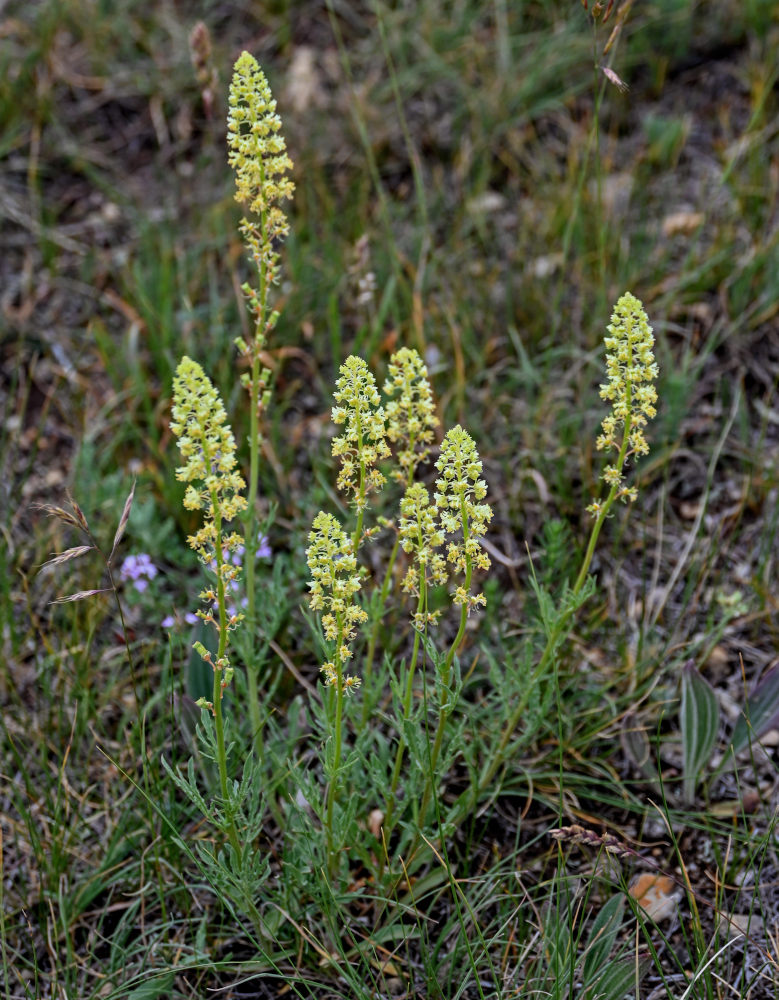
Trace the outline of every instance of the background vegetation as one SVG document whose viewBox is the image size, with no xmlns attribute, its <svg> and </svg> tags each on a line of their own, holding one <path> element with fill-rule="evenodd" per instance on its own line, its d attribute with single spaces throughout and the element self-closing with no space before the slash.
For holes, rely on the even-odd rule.
<svg viewBox="0 0 779 1000">
<path fill-rule="evenodd" d="M 779 283 L 777 207 L 779 29 L 771 0 L 635 0 L 598 24 L 579 2 L 220 2 L 147 4 L 126 0 L 41 0 L 7 4 L 0 15 L 2 445 L 0 614 L 2 623 L 2 985 L 8 997 L 195 997 L 222 986 L 228 995 L 485 997 L 635 995 L 635 980 L 603 985 L 605 958 L 631 959 L 646 997 L 774 997 L 779 994 L 777 780 L 772 731 L 777 650 Z M 493 506 L 488 606 L 461 657 L 474 692 L 489 691 L 494 664 L 516 663 L 541 624 L 532 574 L 553 590 L 578 567 L 601 461 L 593 446 L 601 416 L 602 339 L 613 301 L 627 288 L 642 299 L 656 331 L 660 402 L 636 505 L 609 520 L 596 553 L 597 594 L 580 613 L 549 690 L 531 701 L 520 753 L 496 778 L 494 793 L 452 840 L 450 858 L 410 882 L 396 906 L 410 919 L 380 917 L 358 872 L 343 899 L 310 896 L 305 912 L 278 911 L 276 936 L 257 945 L 184 849 L 202 833 L 159 761 L 190 755 L 191 703 L 200 683 L 186 618 L 201 589 L 169 426 L 172 373 L 182 353 L 197 358 L 220 388 L 236 427 L 246 418 L 232 341 L 249 322 L 239 287 L 248 275 L 225 150 L 226 91 L 232 64 L 243 48 L 257 57 L 278 100 L 297 188 L 282 258 L 281 319 L 267 351 L 275 382 L 259 485 L 268 541 L 269 716 L 292 745 L 302 691 L 317 684 L 319 654 L 304 610 L 306 533 L 319 506 L 333 507 L 329 406 L 336 372 L 349 352 L 382 373 L 392 349 L 413 345 L 427 360 L 445 427 L 462 420 L 478 443 Z M 160 571 L 143 593 L 121 584 L 133 671 L 111 593 L 64 605 L 51 602 L 76 591 L 109 586 L 98 558 L 38 569 L 79 538 L 35 504 L 63 505 L 69 488 L 107 553 L 132 481 L 138 482 L 121 554 L 148 553 Z M 681 703 L 707 704 L 688 659 L 716 694 L 721 728 L 696 758 Z M 217 78 L 209 102 L 190 62 L 188 34 L 201 17 L 210 30 Z M 752 741 L 732 767 L 733 732 L 748 705 L 760 710 L 764 748 Z M 646 893 L 627 882 L 660 871 L 670 881 L 650 883 L 669 911 L 646 914 Z M 597 834 L 593 843 L 557 843 L 549 830 L 574 824 Z M 604 863 L 604 832 L 636 850 L 615 868 Z M 480 715 L 468 739 L 484 740 L 488 721 Z M 264 846 L 272 869 L 283 867 L 272 840 Z M 605 78 L 604 64 L 630 87 L 624 93 Z"/>
</svg>

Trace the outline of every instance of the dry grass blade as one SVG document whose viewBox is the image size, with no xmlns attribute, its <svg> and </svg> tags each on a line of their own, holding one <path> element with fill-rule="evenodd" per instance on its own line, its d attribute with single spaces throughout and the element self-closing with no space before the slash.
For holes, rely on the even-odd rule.
<svg viewBox="0 0 779 1000">
<path fill-rule="evenodd" d="M 125 502 L 122 514 L 114 537 L 111 551 L 107 561 L 109 565 L 112 561 L 117 547 L 125 531 L 129 518 L 134 496 L 136 481 L 134 481 L 130 491 Z"/>
</svg>

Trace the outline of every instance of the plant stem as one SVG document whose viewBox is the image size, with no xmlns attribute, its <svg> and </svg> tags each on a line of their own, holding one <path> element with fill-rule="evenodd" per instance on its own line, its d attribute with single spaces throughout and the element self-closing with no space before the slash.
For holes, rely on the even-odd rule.
<svg viewBox="0 0 779 1000">
<path fill-rule="evenodd" d="M 326 810 L 326 826 L 328 857 L 328 867 L 331 878 L 335 877 L 337 872 L 336 855 L 333 834 L 333 825 L 334 807 L 338 791 L 338 774 L 341 760 L 343 736 L 342 725 L 344 692 L 343 673 L 343 663 L 339 652 L 337 651 L 334 663 L 336 670 L 336 694 L 335 717 L 333 727 L 333 744 L 332 771 L 327 791 Z M 343 642 L 344 626 L 343 615 L 337 614 L 339 636 L 337 649 L 339 651 Z"/>
<path fill-rule="evenodd" d="M 514 732 L 521 720 L 537 680 L 544 674 L 555 649 L 573 614 L 573 609 L 561 613 L 552 628 L 540 660 L 530 676 L 524 692 L 504 728 L 494 757 L 482 772 L 476 791 L 477 795 L 486 789 L 503 761 L 506 749 Z M 616 498 L 619 488 L 619 484 L 613 484 L 598 514 L 591 530 L 587 548 L 578 575 L 571 591 L 571 596 L 576 598 L 585 583 L 599 535 L 602 527 Z M 624 433 L 619 455 L 615 464 L 618 469 L 623 467 L 629 444 L 631 418 L 629 414 L 625 421 Z"/>
<path fill-rule="evenodd" d="M 365 727 L 372 705 L 368 695 L 379 632 L 381 625 L 381 616 L 373 622 L 363 669 L 363 686 L 366 693 L 363 702 L 361 726 Z M 388 564 L 381 590 L 379 599 L 380 615 L 384 612 L 400 543 L 400 536 L 398 535 L 395 540 Z"/>
<path fill-rule="evenodd" d="M 385 817 L 383 823 L 387 838 L 391 832 L 400 775 L 406 746 L 402 725 L 398 735 L 398 742 L 390 789 L 385 801 Z M 405 692 L 402 707 L 403 712 L 402 719 L 403 724 L 410 718 L 413 696 L 413 683 L 415 675 L 421 638 L 421 634 L 417 628 L 415 634 L 411 660 L 407 671 Z M 418 611 L 422 611 L 426 604 L 426 592 L 422 590 L 419 597 Z"/>
<path fill-rule="evenodd" d="M 259 360 L 258 353 L 255 349 L 252 365 L 250 393 L 250 433 L 249 437 L 250 455 L 249 484 L 244 532 L 245 563 L 248 625 L 252 642 L 257 629 L 255 576 L 257 543 L 256 501 L 258 488 L 260 435 L 259 430 Z M 246 664 L 250 722 L 254 746 L 260 760 L 262 752 L 262 743 L 260 736 L 262 724 L 260 714 L 258 684 L 258 671 L 250 658 Z"/>
<path fill-rule="evenodd" d="M 461 606 L 461 616 L 458 631 L 448 651 L 441 673 L 441 697 L 437 727 L 429 760 L 429 769 L 419 812 L 419 822 L 423 825 L 426 812 L 435 788 L 435 774 L 443 742 L 445 725 L 453 706 L 447 703 L 451 693 L 449 689 L 454 658 L 463 640 L 466 628 L 469 606 L 466 599 Z M 464 497 L 461 501 L 461 518 L 464 550 L 469 539 L 469 526 L 466 506 Z M 466 554 L 466 569 L 463 587 L 466 594 L 470 594 L 473 567 L 471 557 Z"/>
<path fill-rule="evenodd" d="M 228 837 L 233 848 L 239 857 L 241 852 L 240 843 L 232 814 L 232 809 L 229 796 L 222 702 L 223 691 L 222 687 L 223 671 L 222 662 L 227 648 L 227 619 L 225 587 L 222 569 L 224 562 L 222 534 L 222 521 L 217 492 L 214 488 L 211 492 L 212 505 L 214 512 L 215 543 L 217 572 L 217 598 L 219 621 L 219 637 L 218 648 L 214 665 L 213 693 L 212 697 L 215 729 L 217 744 L 217 760 L 220 778 L 220 784 L 225 813 L 228 819 Z M 206 454 L 206 462 L 210 464 L 210 457 Z"/>
<path fill-rule="evenodd" d="M 260 378 L 260 351 L 264 345 L 268 316 L 268 293 L 270 278 L 265 252 L 267 239 L 267 207 L 262 203 L 259 226 L 262 253 L 255 255 L 259 280 L 254 337 L 250 347 L 251 359 L 249 447 L 250 453 L 250 462 L 246 516 L 244 523 L 244 536 L 247 606 L 247 617 L 252 643 L 249 648 L 253 651 L 253 639 L 257 631 L 255 570 L 258 545 L 256 503 L 258 493 L 260 432 L 260 412 L 262 404 Z M 250 653 L 249 660 L 246 664 L 250 722 L 254 747 L 261 761 L 263 748 L 261 737 L 262 722 L 260 713 L 258 683 L 258 670 Z M 259 165 L 259 188 L 265 190 L 265 168 L 261 159 Z"/>
</svg>

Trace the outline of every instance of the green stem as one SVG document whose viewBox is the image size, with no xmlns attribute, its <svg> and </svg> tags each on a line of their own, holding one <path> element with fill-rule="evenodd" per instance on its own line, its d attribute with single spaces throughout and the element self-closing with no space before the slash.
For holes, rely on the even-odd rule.
<svg viewBox="0 0 779 1000">
<path fill-rule="evenodd" d="M 227 644 L 227 619 L 225 587 L 222 569 L 224 562 L 222 531 L 222 522 L 217 491 L 212 489 L 211 497 L 214 514 L 215 544 L 217 571 L 217 598 L 219 621 L 219 637 L 218 648 L 214 665 L 213 693 L 212 697 L 215 729 L 217 742 L 217 760 L 220 778 L 220 783 L 225 812 L 228 818 L 228 837 L 233 848 L 239 857 L 241 852 L 240 843 L 232 813 L 229 795 L 222 704 L 222 685 L 223 669 L 220 665 L 225 655 Z M 208 466 L 210 460 L 206 450 L 205 460 Z"/>
<path fill-rule="evenodd" d="M 333 834 L 333 821 L 335 801 L 337 797 L 339 780 L 338 775 L 341 759 L 343 738 L 342 725 L 344 692 L 343 675 L 343 665 L 340 655 L 337 651 L 334 663 L 336 670 L 336 697 L 335 716 L 333 728 L 333 744 L 332 771 L 327 791 L 326 810 L 326 830 L 328 850 L 328 867 L 331 878 L 335 878 L 337 871 L 337 854 L 335 848 Z M 342 615 L 337 615 L 339 630 L 338 650 L 342 644 L 344 629 Z"/>
<path fill-rule="evenodd" d="M 373 622 L 363 669 L 363 687 L 364 693 L 361 726 L 363 729 L 367 723 L 368 716 L 372 709 L 372 701 L 369 696 L 375 653 L 381 622 L 381 617 L 385 609 L 400 543 L 400 536 L 398 535 L 395 540 L 380 593 L 379 605 L 380 609 L 380 616 Z"/>
<path fill-rule="evenodd" d="M 513 734 L 520 723 L 537 680 L 543 676 L 560 638 L 568 627 L 573 611 L 569 610 L 560 615 L 554 624 L 539 662 L 528 679 L 524 692 L 503 729 L 497 750 L 489 764 L 484 768 L 476 789 L 476 797 L 487 788 L 503 761 L 506 750 Z M 613 484 L 592 528 L 588 544 L 581 567 L 571 592 L 573 597 L 577 596 L 585 582 L 591 563 L 597 541 L 602 527 L 617 496 L 620 484 Z M 623 468 L 629 444 L 630 431 L 632 423 L 630 413 L 626 419 L 621 447 L 615 466 L 619 469 Z M 630 404 L 630 388 L 628 388 L 628 407 Z"/>
<path fill-rule="evenodd" d="M 385 809 L 384 828 L 388 839 L 391 832 L 398 787 L 406 745 L 404 735 L 404 728 L 402 724 L 398 736 L 398 742 L 390 789 L 385 801 Z M 402 722 L 405 723 L 409 718 L 411 713 L 413 697 L 413 687 L 420 645 L 421 633 L 417 628 L 415 634 L 411 660 L 407 671 L 406 684 L 402 706 Z M 421 589 L 418 607 L 418 613 L 422 611 L 426 605 L 426 591 Z"/>
<path fill-rule="evenodd" d="M 256 501 L 258 488 L 260 435 L 259 430 L 259 384 L 260 362 L 256 349 L 252 364 L 250 395 L 250 434 L 249 438 L 250 454 L 249 485 L 247 504 L 247 512 L 244 524 L 244 537 L 247 607 L 247 622 L 253 649 L 253 639 L 257 628 L 256 615 L 256 591 L 255 578 L 257 543 L 257 532 Z M 250 723 L 255 750 L 262 760 L 262 742 L 260 738 L 262 725 L 260 714 L 258 682 L 258 671 L 250 656 L 246 665 Z"/>
<path fill-rule="evenodd" d="M 450 695 L 449 687 L 451 682 L 452 663 L 465 635 L 469 606 L 466 598 L 461 607 L 461 615 L 459 629 L 450 647 L 441 672 L 441 697 L 437 727 L 429 762 L 429 769 L 419 811 L 419 824 L 424 825 L 425 815 L 435 788 L 435 774 L 443 742 L 444 732 L 447 720 L 452 709 L 452 705 L 446 706 Z M 467 545 L 469 538 L 468 515 L 464 496 L 461 500 L 461 519 L 463 534 L 463 546 Z M 466 554 L 466 571 L 463 585 L 466 595 L 470 594 L 473 567 L 471 558 Z"/>
<path fill-rule="evenodd" d="M 256 257 L 259 282 L 254 337 L 251 347 L 250 418 L 249 435 L 250 465 L 246 516 L 244 522 L 244 537 L 247 607 L 247 622 L 250 632 L 251 648 L 253 652 L 253 640 L 257 630 L 255 580 L 256 556 L 258 544 L 256 506 L 259 473 L 260 421 L 260 351 L 264 344 L 268 310 L 268 291 L 270 283 L 266 258 L 267 222 L 267 208 L 263 205 L 260 214 L 259 230 L 262 252 Z M 254 747 L 259 759 L 262 760 L 263 747 L 261 737 L 262 722 L 260 712 L 258 681 L 258 670 L 250 653 L 246 664 L 250 722 Z M 265 183 L 264 163 L 260 160 L 259 188 L 264 191 Z"/>
</svg>

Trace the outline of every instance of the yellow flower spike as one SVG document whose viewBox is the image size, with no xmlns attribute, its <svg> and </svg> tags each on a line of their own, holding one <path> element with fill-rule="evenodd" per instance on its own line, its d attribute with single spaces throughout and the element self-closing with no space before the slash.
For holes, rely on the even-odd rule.
<svg viewBox="0 0 779 1000">
<path fill-rule="evenodd" d="M 232 519 L 247 506 L 242 493 L 246 483 L 236 470 L 235 441 L 219 394 L 198 363 L 185 356 L 178 366 L 174 380 L 171 430 L 177 438 L 184 464 L 176 470 L 176 479 L 188 484 L 183 505 L 189 510 L 203 510 L 204 524 L 195 535 L 189 536 L 189 543 L 205 562 L 214 557 L 217 537 L 221 532 L 221 522 Z M 221 540 L 221 547 L 232 550 L 241 542 L 239 536 L 233 534 Z"/>
<path fill-rule="evenodd" d="M 228 161 L 235 171 L 236 199 L 256 215 L 267 217 L 269 239 L 287 235 L 287 221 L 276 203 L 293 195 L 294 185 L 285 175 L 294 167 L 287 153 L 285 141 L 279 133 L 281 122 L 265 75 L 254 57 L 244 51 L 235 63 L 233 77 L 229 88 L 228 139 L 229 150 Z"/>
<path fill-rule="evenodd" d="M 472 437 L 458 424 L 449 431 L 444 439 L 436 466 L 441 475 L 436 481 L 435 505 L 438 509 L 441 527 L 447 534 L 462 533 L 462 542 L 450 541 L 446 558 L 457 570 L 470 576 L 474 563 L 480 568 L 488 569 L 491 562 L 478 541 L 485 533 L 493 512 L 488 504 L 481 502 L 487 494 L 487 484 L 481 479 L 482 465 Z"/>
<path fill-rule="evenodd" d="M 413 483 L 407 490 L 400 503 L 401 516 L 399 523 L 400 545 L 406 553 L 412 554 L 413 560 L 402 582 L 403 592 L 419 595 L 419 586 L 427 583 L 444 584 L 448 577 L 445 558 L 435 550 L 444 545 L 444 532 L 436 523 L 436 508 L 431 504 L 427 489 L 420 483 Z"/>
<path fill-rule="evenodd" d="M 653 353 L 654 341 L 652 330 L 641 302 L 627 291 L 617 302 L 607 329 L 609 336 L 605 337 L 607 382 L 600 387 L 600 397 L 612 403 L 612 412 L 605 417 L 601 425 L 603 433 L 596 440 L 597 450 L 613 450 L 617 452 L 617 460 L 604 468 L 602 477 L 611 490 L 615 491 L 614 497 L 626 502 L 636 500 L 637 494 L 635 487 L 628 488 L 623 485 L 623 470 L 625 462 L 632 456 L 638 457 L 650 451 L 643 432 L 648 420 L 656 415 L 657 394 L 654 383 L 658 376 L 658 367 Z M 604 513 L 604 504 L 594 502 L 586 509 L 597 518 Z"/>
<path fill-rule="evenodd" d="M 398 445 L 398 460 L 400 469 L 393 472 L 393 476 L 402 482 L 411 483 L 418 466 L 428 458 L 430 447 L 435 439 L 435 430 L 439 422 L 436 415 L 426 366 L 416 350 L 403 347 L 390 358 L 388 377 L 383 387 L 385 395 L 392 397 L 385 407 L 387 422 L 387 437 L 394 444 Z"/>
<path fill-rule="evenodd" d="M 332 445 L 332 455 L 341 459 L 341 469 L 337 481 L 338 489 L 354 494 L 354 504 L 359 513 L 365 510 L 368 493 L 380 489 L 386 480 L 382 473 L 375 467 L 378 461 L 389 456 L 390 451 L 386 441 L 385 411 L 380 404 L 380 398 L 374 377 L 363 359 L 351 355 L 341 367 L 334 398 L 336 405 L 332 410 L 332 420 L 339 425 L 344 425 L 344 432 L 334 439 Z"/>
<path fill-rule="evenodd" d="M 314 520 L 309 537 L 309 546 L 306 551 L 307 563 L 311 573 L 309 604 L 312 609 L 324 612 L 322 622 L 326 638 L 336 644 L 336 663 L 326 663 L 321 667 L 327 686 L 340 685 L 345 691 L 348 678 L 343 675 L 343 665 L 352 655 L 349 644 L 356 637 L 356 627 L 367 619 L 367 613 L 353 602 L 360 589 L 360 580 L 352 541 L 332 515 L 321 511 Z M 353 682 L 348 687 L 355 688 Z"/>
</svg>

